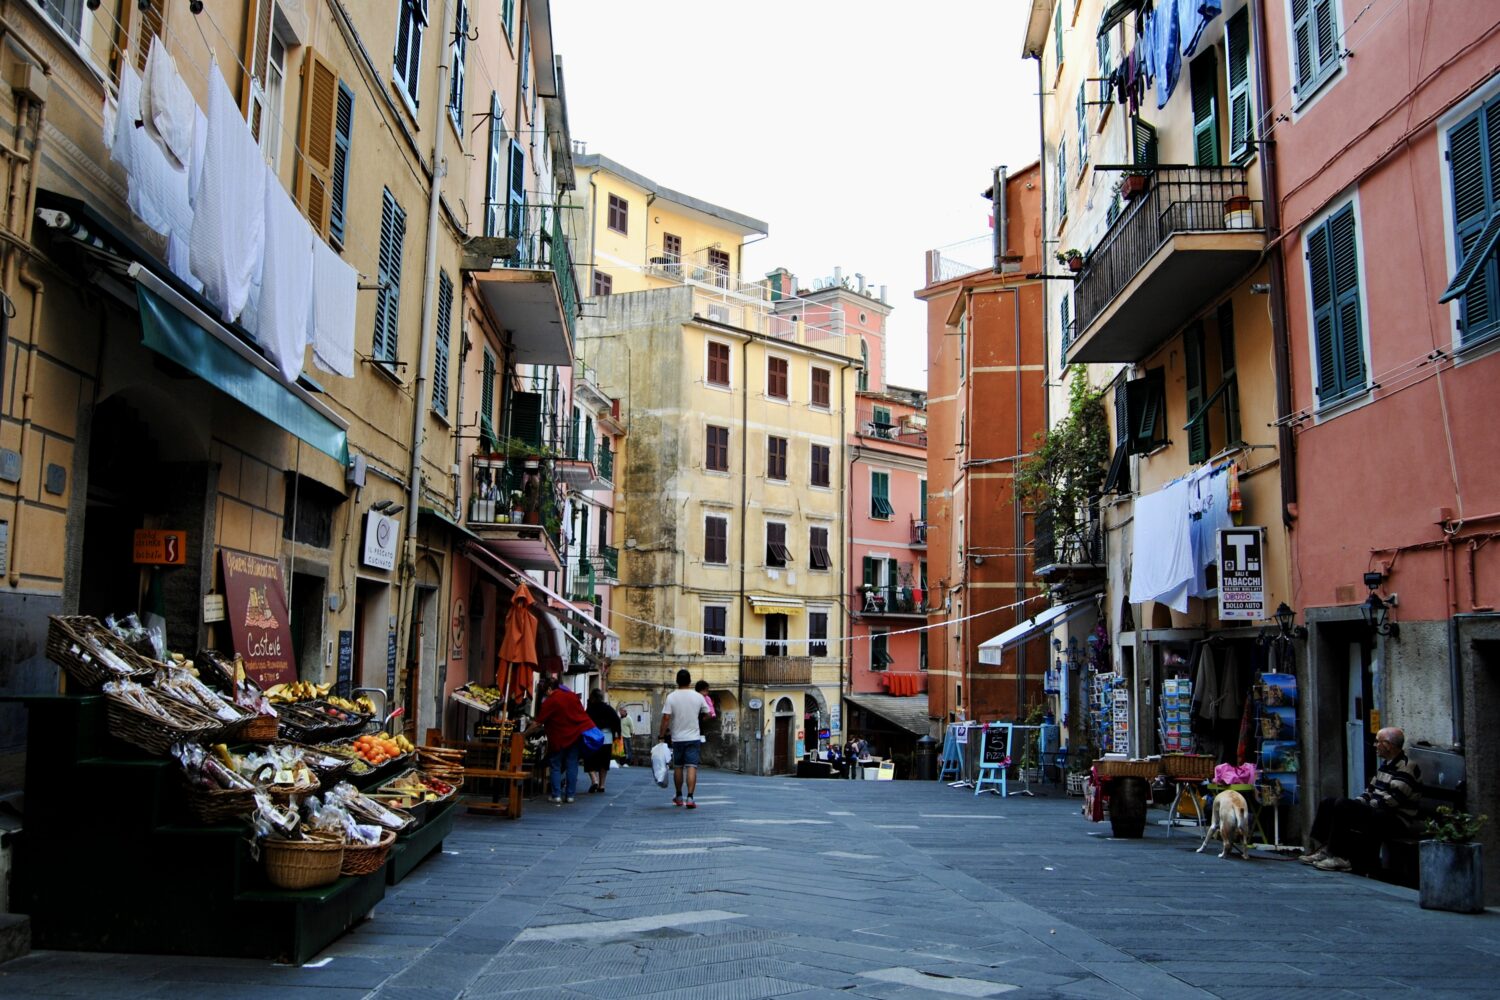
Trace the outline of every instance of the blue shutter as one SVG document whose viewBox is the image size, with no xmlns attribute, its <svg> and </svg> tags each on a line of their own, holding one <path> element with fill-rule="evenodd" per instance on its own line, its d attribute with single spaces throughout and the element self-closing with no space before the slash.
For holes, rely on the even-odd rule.
<svg viewBox="0 0 1500 1000">
<path fill-rule="evenodd" d="M 440 271 L 438 295 L 436 338 L 434 362 L 432 407 L 435 412 L 446 417 L 448 410 L 449 380 L 449 358 L 451 334 L 451 321 L 453 294 L 453 284 L 445 272 Z"/>
<path fill-rule="evenodd" d="M 1359 299 L 1358 242 L 1352 203 L 1344 207 L 1309 235 L 1307 243 L 1310 289 L 1314 312 L 1314 339 L 1317 358 L 1317 394 L 1320 403 L 1332 402 L 1364 387 L 1366 378 Z"/>
<path fill-rule="evenodd" d="M 1230 19 L 1226 27 L 1227 71 L 1229 119 L 1229 154 L 1231 161 L 1239 162 L 1252 153 L 1252 120 L 1253 110 L 1249 81 L 1249 55 L 1250 41 L 1247 6 Z"/>
<path fill-rule="evenodd" d="M 1500 237 L 1500 98 L 1495 99 L 1448 131 L 1449 158 L 1454 220 L 1454 238 L 1459 268 L 1439 302 L 1462 296 L 1460 310 L 1461 340 L 1468 344 L 1493 332 L 1500 314 L 1500 275 L 1495 250 Z"/>
<path fill-rule="evenodd" d="M 372 355 L 376 360 L 394 362 L 397 358 L 397 350 L 402 253 L 404 244 L 405 215 L 388 189 L 383 192 L 383 199 L 379 246 L 378 276 L 381 287 L 377 294 L 375 328 L 372 343 Z"/>
<path fill-rule="evenodd" d="M 340 81 L 335 118 L 334 147 L 331 182 L 329 233 L 334 242 L 342 247 L 345 237 L 346 213 L 349 167 L 352 137 L 354 94 L 346 84 Z"/>
</svg>

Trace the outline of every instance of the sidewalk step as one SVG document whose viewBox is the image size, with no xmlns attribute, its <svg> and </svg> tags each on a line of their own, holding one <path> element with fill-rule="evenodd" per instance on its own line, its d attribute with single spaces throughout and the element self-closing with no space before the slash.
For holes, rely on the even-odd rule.
<svg viewBox="0 0 1500 1000">
<path fill-rule="evenodd" d="M 0 913 L 0 964 L 24 956 L 31 950 L 30 918 L 23 914 Z"/>
</svg>

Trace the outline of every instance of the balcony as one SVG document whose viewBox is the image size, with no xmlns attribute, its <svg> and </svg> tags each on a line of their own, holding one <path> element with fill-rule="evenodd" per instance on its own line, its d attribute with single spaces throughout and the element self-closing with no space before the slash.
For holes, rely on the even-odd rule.
<svg viewBox="0 0 1500 1000">
<path fill-rule="evenodd" d="M 1106 568 L 1102 523 L 1096 519 L 1074 524 L 1060 530 L 1051 511 L 1043 510 L 1036 514 L 1032 546 L 1034 575 L 1049 582 L 1078 581 L 1091 581 L 1103 578 Z"/>
<path fill-rule="evenodd" d="M 488 547 L 515 565 L 525 569 L 556 570 L 562 566 L 560 531 L 561 515 L 549 459 L 531 459 L 494 454 L 471 457 L 466 524 Z"/>
<path fill-rule="evenodd" d="M 1139 362 L 1256 264 L 1266 245 L 1259 201 L 1250 201 L 1244 167 L 1156 167 L 1148 187 L 1114 223 L 1090 256 L 1078 278 L 1075 294 L 1076 333 L 1066 351 L 1067 362 Z"/>
<path fill-rule="evenodd" d="M 612 546 L 603 545 L 591 551 L 590 558 L 595 568 L 597 581 L 601 584 L 613 584 L 618 583 L 619 575 L 619 548 Z"/>
<path fill-rule="evenodd" d="M 924 520 L 911 519 L 911 545 L 925 547 L 927 544 L 927 522 Z"/>
<path fill-rule="evenodd" d="M 563 233 L 559 214 L 549 206 L 525 205 L 506 209 L 507 236 L 516 240 L 516 252 L 510 257 L 497 259 L 500 266 L 472 272 L 484 304 L 498 326 L 511 334 L 517 363 L 565 366 L 573 365 L 574 328 L 578 311 L 578 292 L 566 238 Z"/>
<path fill-rule="evenodd" d="M 807 685 L 811 683 L 813 659 L 809 657 L 768 656 L 764 657 L 748 657 L 743 660 L 741 677 L 744 684 L 766 686 L 788 686 Z"/>
<path fill-rule="evenodd" d="M 902 617 L 925 618 L 928 610 L 925 601 L 925 592 L 920 588 L 896 585 L 881 585 L 862 588 L 853 592 L 851 606 L 859 617 Z"/>
<path fill-rule="evenodd" d="M 611 449 L 609 440 L 601 437 L 596 465 L 597 478 L 603 485 L 611 485 L 614 480 L 614 453 Z"/>
</svg>

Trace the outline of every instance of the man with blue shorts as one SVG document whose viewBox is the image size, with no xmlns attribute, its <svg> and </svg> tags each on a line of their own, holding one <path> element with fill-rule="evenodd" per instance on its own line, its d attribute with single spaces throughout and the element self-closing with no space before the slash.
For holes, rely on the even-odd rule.
<svg viewBox="0 0 1500 1000">
<path fill-rule="evenodd" d="M 679 669 L 676 676 L 677 689 L 668 695 L 662 710 L 660 740 L 669 741 L 673 752 L 675 791 L 673 804 L 695 810 L 694 795 L 700 758 L 701 734 L 698 718 L 709 710 L 703 697 L 693 690 L 690 672 L 685 669 Z M 685 775 L 687 794 L 685 800 L 683 794 Z"/>
</svg>

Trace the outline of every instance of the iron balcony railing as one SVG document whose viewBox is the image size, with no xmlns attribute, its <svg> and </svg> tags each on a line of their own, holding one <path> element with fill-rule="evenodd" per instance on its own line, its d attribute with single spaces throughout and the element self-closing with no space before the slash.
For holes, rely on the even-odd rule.
<svg viewBox="0 0 1500 1000">
<path fill-rule="evenodd" d="M 560 555 L 565 552 L 561 542 L 561 513 L 550 458 L 509 457 L 501 453 L 472 455 L 467 510 L 468 523 L 479 526 L 516 523 L 540 525 L 545 529 Z"/>
<path fill-rule="evenodd" d="M 1043 509 L 1035 515 L 1032 548 L 1034 565 L 1038 574 L 1049 568 L 1065 567 L 1084 568 L 1104 566 L 1104 536 L 1100 521 L 1092 518 L 1086 521 L 1065 526 L 1058 525 L 1053 511 Z"/>
<path fill-rule="evenodd" d="M 882 585 L 860 588 L 852 593 L 853 606 L 860 615 L 921 615 L 926 613 L 925 592 L 920 588 L 897 585 Z"/>
<path fill-rule="evenodd" d="M 911 544 L 923 546 L 927 545 L 927 522 L 924 520 L 916 520 L 914 517 L 911 522 Z"/>
<path fill-rule="evenodd" d="M 590 556 L 600 582 L 618 581 L 619 549 L 613 546 L 602 545 L 591 551 Z"/>
<path fill-rule="evenodd" d="M 510 268 L 536 269 L 550 267 L 557 278 L 569 344 L 574 343 L 576 320 L 579 302 L 578 289 L 567 240 L 562 227 L 561 212 L 551 206 L 515 203 L 505 207 L 506 235 L 518 241 L 515 256 L 501 261 L 504 266 Z"/>
<path fill-rule="evenodd" d="M 1174 166 L 1151 168 L 1150 186 L 1114 223 L 1087 259 L 1076 285 L 1074 334 L 1082 334 L 1168 239 L 1175 234 L 1189 232 L 1223 232 L 1261 229 L 1261 202 L 1249 200 L 1246 168 L 1233 166 Z"/>
<path fill-rule="evenodd" d="M 748 657 L 743 660 L 742 681 L 747 684 L 768 685 L 804 685 L 812 683 L 812 657 L 767 656 L 762 657 Z"/>
</svg>

